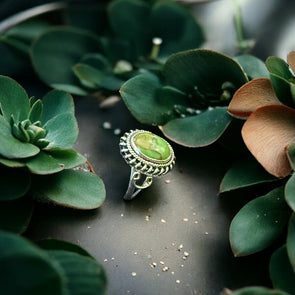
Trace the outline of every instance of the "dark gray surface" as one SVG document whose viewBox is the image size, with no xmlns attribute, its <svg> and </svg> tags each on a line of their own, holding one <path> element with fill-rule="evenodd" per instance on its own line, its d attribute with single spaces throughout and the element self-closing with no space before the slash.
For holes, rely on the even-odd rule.
<svg viewBox="0 0 295 295">
<path fill-rule="evenodd" d="M 124 131 L 140 126 L 133 120 L 121 101 L 114 108 L 107 110 L 100 110 L 97 101 L 90 98 L 76 99 L 76 111 L 79 123 L 80 133 L 77 148 L 81 153 L 86 153 L 95 170 L 105 181 L 108 199 L 100 209 L 90 212 L 82 212 L 45 206 L 38 206 L 27 235 L 33 239 L 51 237 L 63 239 L 81 244 L 103 264 L 109 276 L 109 295 L 130 294 L 150 295 L 155 294 L 218 294 L 225 287 L 235 288 L 250 284 L 267 285 L 267 256 L 261 255 L 250 258 L 233 258 L 228 241 L 228 230 L 229 222 L 236 208 L 232 208 L 231 200 L 217 196 L 220 181 L 230 162 L 228 155 L 216 146 L 199 150 L 176 147 L 177 164 L 173 171 L 163 177 L 155 179 L 151 188 L 145 190 L 132 202 L 123 202 L 122 198 L 128 183 L 130 170 L 120 155 L 118 146 L 119 136 L 114 135 L 112 130 L 102 129 L 102 123 L 109 120 L 114 128 L 120 128 Z M 169 267 L 168 272 L 162 272 L 165 266 Z M 184 260 L 184 251 L 190 255 Z M 158 264 L 155 268 L 150 267 L 152 263 Z M 178 251 L 179 245 L 183 245 L 182 249 Z M 132 276 L 133 271 L 137 276 Z"/>
</svg>

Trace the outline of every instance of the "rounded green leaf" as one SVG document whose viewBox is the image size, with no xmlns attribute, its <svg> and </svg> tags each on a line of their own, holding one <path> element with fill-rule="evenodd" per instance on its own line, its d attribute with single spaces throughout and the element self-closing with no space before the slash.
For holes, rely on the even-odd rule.
<svg viewBox="0 0 295 295">
<path fill-rule="evenodd" d="M 287 246 L 283 246 L 273 253 L 272 257 L 271 255 L 269 270 L 270 270 L 270 277 L 275 288 L 286 292 L 290 294 L 295 294 L 295 274 L 293 269 L 288 258 L 286 247 Z"/>
<path fill-rule="evenodd" d="M 247 75 L 236 61 L 229 57 L 220 53 L 213 51 L 201 49 L 194 50 L 190 50 L 174 54 L 168 59 L 164 67 L 164 74 L 167 84 L 183 91 L 186 93 L 193 93 L 196 86 L 202 93 L 219 94 L 220 96 L 222 84 L 226 82 L 232 83 L 235 87 L 237 89 L 248 81 Z"/>
<path fill-rule="evenodd" d="M 289 179 L 285 187 L 285 198 L 288 204 L 294 212 L 295 210 L 295 192 L 295 174 L 292 174 L 292 175 Z"/>
<path fill-rule="evenodd" d="M 88 257 L 93 258 L 87 251 L 78 245 L 67 241 L 60 240 L 49 238 L 45 239 L 43 239 L 35 242 L 39 247 L 45 250 L 64 250 L 69 252 L 73 252 L 80 255 Z"/>
<path fill-rule="evenodd" d="M 174 104 L 182 104 L 185 100 L 184 94 L 176 89 L 171 88 L 167 89 L 163 88 L 159 78 L 155 74 L 146 73 L 134 77 L 124 83 L 120 91 L 122 97 L 124 102 L 131 113 L 138 121 L 144 124 L 157 125 L 165 124 L 168 120 L 174 117 Z"/>
<path fill-rule="evenodd" d="M 196 20 L 190 9 L 172 1 L 157 1 L 152 8 L 151 15 L 151 21 L 153 37 L 160 37 L 163 41 L 160 47 L 159 58 L 161 59 L 166 58 L 173 53 L 181 51 L 200 47 L 200 46 L 205 40 L 202 29 Z"/>
<path fill-rule="evenodd" d="M 168 123 L 160 127 L 165 136 L 177 143 L 184 146 L 193 147 L 200 147 L 209 145 L 218 140 L 223 133 L 229 125 L 232 119 L 227 113 L 227 107 L 217 107 L 213 108 L 210 108 L 198 115 L 183 118 L 179 118 L 169 121 Z"/>
<path fill-rule="evenodd" d="M 13 115 L 15 121 L 21 121 L 28 118 L 29 111 L 30 107 L 28 95 L 22 86 L 20 86 L 17 82 L 10 78 L 5 76 L 0 76 L 0 109 L 5 119 L 10 123 L 11 115 Z"/>
<path fill-rule="evenodd" d="M 267 288 L 261 287 L 247 287 L 231 292 L 230 295 L 290 295 L 280 290 L 272 290 Z"/>
<path fill-rule="evenodd" d="M 21 237 L 15 234 L 0 232 L 0 294 L 11 295 L 19 294 L 26 295 L 53 295 L 65 295 L 64 283 L 62 277 L 63 274 L 58 266 L 51 259 L 49 255 Z"/>
<path fill-rule="evenodd" d="M 37 147 L 29 143 L 26 143 L 22 142 L 14 137 L 11 132 L 11 128 L 9 123 L 5 120 L 3 116 L 0 115 L 0 136 L 1 140 L 0 149 L 0 155 L 6 158 L 11 159 L 17 159 L 30 157 L 35 155 L 39 153 L 40 149 Z"/>
<path fill-rule="evenodd" d="M 288 228 L 287 241 L 286 246 L 289 259 L 294 271 L 295 271 L 295 213 L 293 213 L 290 219 Z"/>
<path fill-rule="evenodd" d="M 63 170 L 65 166 L 61 163 L 51 155 L 45 152 L 41 151 L 38 155 L 25 161 L 27 166 L 32 173 L 37 174 L 43 175 L 55 173 Z"/>
<path fill-rule="evenodd" d="M 72 96 L 66 92 L 57 90 L 53 90 L 46 94 L 42 100 L 43 104 L 43 112 L 42 116 L 41 121 L 44 124 L 49 120 L 61 114 L 68 113 L 73 113 L 74 115 L 74 102 Z"/>
<path fill-rule="evenodd" d="M 255 56 L 249 54 L 246 54 L 235 57 L 235 59 L 242 67 L 250 79 L 258 78 L 263 77 L 269 78 L 269 73 L 264 62 Z"/>
<path fill-rule="evenodd" d="M 29 190 L 31 183 L 31 178 L 30 174 L 26 169 L 20 168 L 11 168 L 4 166 L 0 164 L 0 200 L 2 201 L 7 200 L 11 200 L 19 198 L 25 195 L 28 190 Z"/>
<path fill-rule="evenodd" d="M 28 115 L 28 119 L 33 123 L 37 121 L 40 121 L 41 119 L 42 114 L 43 110 L 43 105 L 41 101 L 42 100 L 37 100 L 32 106 Z"/>
<path fill-rule="evenodd" d="M 280 58 L 272 56 L 266 60 L 266 66 L 268 70 L 270 73 L 270 77 L 272 85 L 276 94 L 280 101 L 289 106 L 290 106 L 294 105 L 291 92 L 289 79 L 290 79 L 294 78 L 290 70 L 288 65 L 285 61 Z"/>
<path fill-rule="evenodd" d="M 101 179 L 96 175 L 92 173 L 76 170 L 65 170 L 59 173 L 41 177 L 35 177 L 33 183 L 31 191 L 32 195 L 37 199 L 41 201 L 43 200 L 52 202 L 62 206 L 80 209 L 83 210 L 95 209 L 101 206 L 105 199 L 105 188 Z"/>
<path fill-rule="evenodd" d="M 230 228 L 230 241 L 233 252 L 235 256 L 242 256 L 251 254 L 263 250 L 276 240 L 282 232 L 288 221 L 290 214 L 288 207 L 284 199 L 284 187 L 280 187 L 273 190 L 266 195 L 255 199 L 246 204 L 237 214 L 232 221 Z"/>
<path fill-rule="evenodd" d="M 68 149 L 72 147 L 76 141 L 78 136 L 78 127 L 77 122 L 75 116 L 71 113 L 64 113 L 54 117 L 45 123 L 43 127 L 46 129 L 47 133 L 45 140 L 48 140 L 50 142 L 46 149 L 54 148 L 56 147 Z"/>
<path fill-rule="evenodd" d="M 0 229 L 3 230 L 22 234 L 27 228 L 30 222 L 33 212 L 34 206 L 34 202 L 29 198 L 26 197 L 11 201 L 4 202 L 3 200 L 0 204 Z"/>
<path fill-rule="evenodd" d="M 253 186 L 258 184 L 276 181 L 277 178 L 266 172 L 260 164 L 252 156 L 251 158 L 247 157 L 248 158 L 243 158 L 239 160 L 228 170 L 223 179 L 220 186 L 220 193 L 228 192 L 234 190 Z"/>
<path fill-rule="evenodd" d="M 60 250 L 48 250 L 47 252 L 53 260 L 57 262 L 63 270 L 66 282 L 66 288 L 69 295 L 95 295 L 99 294 L 102 295 L 106 294 L 106 290 L 107 280 L 104 270 L 101 265 L 97 263 L 94 259 L 72 252 Z"/>
<path fill-rule="evenodd" d="M 38 38 L 33 44 L 31 52 L 32 61 L 36 71 L 42 80 L 46 83 L 51 86 L 55 85 L 57 87 L 61 84 L 65 84 L 73 86 L 72 93 L 79 94 L 85 92 L 85 88 L 81 87 L 79 82 L 72 71 L 72 68 L 86 53 L 101 52 L 101 42 L 96 36 L 86 31 L 68 27 L 57 27 L 59 28 L 54 28 L 47 31 Z"/>
</svg>

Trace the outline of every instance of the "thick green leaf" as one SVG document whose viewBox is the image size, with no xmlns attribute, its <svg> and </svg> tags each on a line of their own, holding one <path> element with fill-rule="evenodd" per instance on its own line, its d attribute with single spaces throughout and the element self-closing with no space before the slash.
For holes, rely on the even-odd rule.
<svg viewBox="0 0 295 295">
<path fill-rule="evenodd" d="M 108 14 L 111 27 L 117 36 L 122 39 L 130 42 L 134 50 L 136 56 L 144 55 L 148 54 L 152 44 L 152 36 L 150 22 L 150 17 L 151 9 L 149 5 L 143 1 L 139 0 L 115 0 L 117 1 L 112 1 L 108 8 L 109 8 Z"/>
<path fill-rule="evenodd" d="M 197 48 L 204 42 L 204 35 L 200 25 L 196 21 L 194 16 L 188 8 L 180 5 L 172 1 L 159 1 L 152 7 L 151 16 L 151 21 L 153 37 L 160 37 L 163 41 L 160 47 L 159 58 L 164 59 L 173 53 L 185 50 Z"/>
<path fill-rule="evenodd" d="M 168 123 L 161 127 L 161 129 L 165 136 L 177 143 L 184 146 L 193 147 L 200 147 L 209 145 L 216 141 L 223 133 L 229 125 L 232 119 L 227 113 L 227 107 L 216 107 L 211 109 L 209 109 L 198 115 L 183 118 L 179 118 L 169 121 Z"/>
<path fill-rule="evenodd" d="M 61 240 L 54 239 L 50 238 L 41 240 L 35 242 L 39 247 L 45 250 L 64 250 L 69 252 L 73 252 L 80 255 L 88 257 L 93 258 L 87 251 L 78 245 L 76 244 Z"/>
<path fill-rule="evenodd" d="M 0 200 L 2 201 L 7 200 L 11 200 L 19 198 L 26 194 L 26 193 L 29 189 L 31 184 L 31 179 L 30 174 L 26 169 L 20 168 L 11 168 L 4 166 L 0 164 Z"/>
<path fill-rule="evenodd" d="M 196 86 L 202 94 L 206 95 L 207 93 L 220 95 L 222 85 L 226 82 L 232 83 L 237 90 L 242 85 L 248 81 L 247 75 L 236 61 L 227 56 L 214 51 L 199 49 L 191 50 L 174 54 L 168 59 L 164 67 L 164 71 L 167 83 L 169 85 L 179 89 L 187 93 L 193 93 Z"/>
<path fill-rule="evenodd" d="M 181 104 L 184 100 L 184 94 L 176 89 L 163 89 L 161 82 L 157 76 L 149 73 L 142 74 L 130 79 L 124 84 L 120 90 L 120 93 L 127 107 L 133 116 L 140 122 L 144 124 L 157 125 L 161 125 L 166 123 L 168 119 L 171 119 L 174 115 L 174 104 Z"/>
<path fill-rule="evenodd" d="M 270 277 L 275 288 L 286 292 L 290 294 L 295 294 L 295 274 L 289 261 L 287 253 L 286 246 L 283 246 L 273 253 L 272 257 L 271 255 L 269 270 L 270 270 Z"/>
<path fill-rule="evenodd" d="M 49 120 L 61 114 L 66 113 L 73 113 L 74 115 L 74 103 L 73 99 L 71 95 L 63 91 L 55 90 L 52 91 L 46 94 L 42 100 L 43 104 L 43 112 L 41 122 L 44 124 Z"/>
<path fill-rule="evenodd" d="M 251 79 L 263 77 L 269 78 L 270 76 L 268 71 L 264 62 L 255 56 L 247 54 L 246 54 L 235 57 L 235 59 L 242 67 L 246 73 L 250 78 Z"/>
<path fill-rule="evenodd" d="M 30 157 L 35 155 L 39 153 L 40 149 L 37 147 L 29 143 L 26 143 L 22 142 L 14 137 L 11 132 L 11 127 L 9 123 L 5 120 L 3 116 L 0 115 L 0 136 L 1 140 L 0 149 L 0 155 L 9 159 L 17 159 Z"/>
<path fill-rule="evenodd" d="M 293 213 L 289 222 L 288 230 L 286 248 L 287 246 L 287 251 L 289 259 L 294 271 L 295 271 L 295 213 Z"/>
<path fill-rule="evenodd" d="M 32 123 L 37 122 L 35 121 L 40 121 L 41 119 L 42 114 L 43 110 L 43 105 L 41 101 L 42 100 L 37 100 L 32 106 L 29 113 L 28 118 Z"/>
<path fill-rule="evenodd" d="M 56 159 L 51 155 L 43 151 L 40 151 L 40 153 L 34 157 L 27 160 L 26 161 L 26 165 L 32 173 L 41 175 L 45 175 L 55 173 L 63 170 L 64 169 L 64 165 L 62 164 Z"/>
<path fill-rule="evenodd" d="M 285 198 L 288 204 L 294 212 L 295 210 L 295 174 L 293 174 L 289 179 L 285 187 Z"/>
<path fill-rule="evenodd" d="M 34 202 L 29 198 L 24 197 L 17 200 L 2 202 L 0 204 L 0 229 L 2 230 L 9 231 L 22 234 L 27 228 L 30 222 L 33 212 L 34 206 Z"/>
<path fill-rule="evenodd" d="M 103 295 L 106 294 L 106 290 L 107 280 L 104 270 L 101 265 L 97 263 L 94 259 L 71 252 L 59 250 L 47 250 L 48 253 L 54 261 L 58 262 L 62 269 L 63 269 L 66 281 L 66 288 L 69 295 L 95 295 L 99 294 Z"/>
<path fill-rule="evenodd" d="M 106 58 L 104 55 L 96 53 L 91 53 L 89 54 L 84 55 L 79 63 L 86 64 L 100 70 L 103 70 L 107 72 L 111 73 L 113 69 L 111 64 L 110 63 Z"/>
<path fill-rule="evenodd" d="M 294 78 L 291 72 L 287 63 L 283 60 L 277 57 L 271 56 L 273 57 L 269 57 L 266 61 L 266 65 L 270 73 L 270 77 L 272 85 L 276 94 L 280 101 L 289 106 L 293 106 L 294 105 L 290 88 L 290 84 L 289 79 L 290 79 Z"/>
<path fill-rule="evenodd" d="M 64 169 L 68 169 L 76 167 L 81 165 L 85 163 L 87 159 L 85 157 L 78 153 L 74 150 L 70 149 L 65 149 L 53 148 L 47 153 L 49 154 L 55 159 L 59 162 L 59 163 Z"/>
<path fill-rule="evenodd" d="M 232 295 L 290 295 L 280 290 L 272 290 L 267 288 L 261 287 L 244 287 L 246 288 L 239 289 L 234 291 L 229 294 Z"/>
<path fill-rule="evenodd" d="M 4 165 L 5 166 L 13 168 L 18 168 L 25 167 L 25 162 L 24 164 L 23 160 L 12 160 L 10 159 L 0 158 L 0 163 Z"/>
<path fill-rule="evenodd" d="M 263 250 L 275 241 L 283 231 L 288 221 L 290 214 L 288 207 L 284 199 L 284 191 L 283 187 L 272 190 L 272 191 L 264 196 L 256 198 L 245 205 L 237 214 L 232 221 L 230 228 L 230 241 L 233 252 L 235 256 L 242 256 L 251 254 Z"/>
<path fill-rule="evenodd" d="M 77 139 L 78 135 L 78 127 L 76 119 L 73 113 L 64 113 L 54 117 L 45 123 L 44 128 L 46 129 L 47 133 L 45 140 L 47 140 L 51 143 L 45 148 L 48 149 L 58 147 L 68 149 L 72 148 Z"/>
<path fill-rule="evenodd" d="M 4 117 L 9 123 L 12 115 L 13 115 L 16 122 L 21 121 L 28 118 L 29 109 L 30 107 L 29 100 L 28 96 L 26 92 L 17 82 L 10 78 L 5 76 L 0 76 L 0 108 Z"/>
<path fill-rule="evenodd" d="M 114 74 L 102 71 L 86 64 L 81 63 L 77 63 L 73 68 L 73 70 L 76 75 L 79 79 L 82 85 L 89 88 L 95 89 L 104 88 L 109 90 L 114 91 L 118 90 L 122 85 L 124 81 L 116 77 Z"/>
<path fill-rule="evenodd" d="M 47 176 L 39 177 L 34 178 L 31 193 L 36 199 L 48 201 L 67 207 L 75 208 L 85 210 L 94 209 L 101 206 L 105 199 L 105 188 L 101 179 L 96 175 L 89 172 L 69 170 L 65 170 L 59 173 Z"/>
<path fill-rule="evenodd" d="M 52 82 L 51 87 L 62 91 L 68 92 L 72 94 L 84 96 L 89 94 L 89 91 L 79 86 L 71 84 L 53 83 Z M 79 81 L 75 82 L 78 83 L 78 82 Z"/>
<path fill-rule="evenodd" d="M 239 160 L 228 170 L 223 179 L 220 186 L 220 193 L 228 192 L 234 190 L 242 188 L 250 187 L 258 184 L 276 181 L 277 178 L 266 172 L 260 164 L 252 157 L 247 157 Z"/>
<path fill-rule="evenodd" d="M 86 53 L 101 52 L 101 42 L 97 37 L 86 31 L 68 27 L 58 27 L 47 31 L 38 38 L 34 43 L 32 47 L 31 54 L 35 69 L 43 81 L 49 85 L 56 87 L 63 84 L 75 86 L 71 89 L 74 94 L 81 94 L 81 92 L 86 91 L 80 85 L 78 80 L 73 73 L 71 69 Z"/>
<path fill-rule="evenodd" d="M 52 261 L 51 257 L 31 243 L 20 236 L 10 233 L 0 232 L 0 294 L 11 295 L 19 294 L 26 295 L 53 295 L 66 295 L 65 283 L 62 278 L 63 274 L 62 270 Z"/>
</svg>

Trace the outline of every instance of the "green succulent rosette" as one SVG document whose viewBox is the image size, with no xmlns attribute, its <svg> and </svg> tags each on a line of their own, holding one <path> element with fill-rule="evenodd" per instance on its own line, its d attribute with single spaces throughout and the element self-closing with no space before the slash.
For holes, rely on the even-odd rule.
<svg viewBox="0 0 295 295">
<path fill-rule="evenodd" d="M 233 95 L 238 88 L 248 81 L 249 77 L 239 63 L 230 57 L 214 51 L 202 49 L 197 49 L 180 52 L 172 55 L 166 62 L 163 69 L 162 75 L 157 75 L 150 73 L 145 73 L 137 76 L 127 81 L 120 90 L 121 95 L 127 107 L 135 118 L 143 124 L 155 125 L 159 126 L 165 136 L 179 144 L 190 147 L 200 147 L 210 145 L 220 138 L 230 125 L 233 120 L 231 116 L 227 113 L 227 107 Z"/>
<path fill-rule="evenodd" d="M 35 41 L 31 49 L 32 62 L 37 73 L 44 82 L 52 87 L 79 95 L 85 95 L 100 90 L 117 91 L 126 80 L 144 70 L 159 71 L 162 67 L 162 63 L 167 59 L 169 55 L 178 51 L 200 47 L 204 40 L 204 36 L 201 28 L 188 8 L 173 1 L 154 1 L 150 2 L 138 0 L 115 0 L 108 5 L 106 16 L 106 29 L 104 35 L 96 35 L 93 30 L 85 30 L 77 27 L 77 16 L 73 27 L 57 27 L 46 31 Z"/>
<path fill-rule="evenodd" d="M 107 278 L 103 267 L 85 250 L 78 245 L 63 241 L 51 239 L 39 241 L 35 244 L 16 234 L 0 231 L 0 261 L 1 267 L 0 272 L 1 276 L 0 281 L 0 293 L 8 295 L 18 294 L 29 295 L 49 294 L 64 295 L 72 295 L 79 294 L 83 295 L 106 294 L 107 282 Z"/>
<path fill-rule="evenodd" d="M 93 209 L 99 207 L 105 199 L 105 191 L 103 183 L 99 177 L 92 173 L 71 169 L 86 163 L 86 158 L 73 149 L 78 135 L 78 127 L 74 112 L 74 103 L 72 97 L 65 92 L 57 90 L 51 91 L 42 99 L 29 98 L 25 90 L 14 80 L 5 76 L 0 76 L 0 170 L 1 174 L 0 185 L 0 213 L 1 227 L 19 232 L 24 231 L 33 211 L 34 202 L 28 196 L 36 200 L 56 203 L 60 205 L 81 209 Z M 14 210 L 21 213 L 18 218 L 14 218 Z"/>
</svg>

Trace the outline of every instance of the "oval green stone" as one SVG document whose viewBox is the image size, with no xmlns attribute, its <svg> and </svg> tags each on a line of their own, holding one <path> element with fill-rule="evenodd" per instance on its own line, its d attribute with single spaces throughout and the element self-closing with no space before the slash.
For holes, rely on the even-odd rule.
<svg viewBox="0 0 295 295">
<path fill-rule="evenodd" d="M 140 133 L 134 136 L 134 144 L 139 151 L 144 155 L 152 159 L 157 160 L 165 160 L 169 158 L 171 154 L 170 149 L 167 142 L 165 140 L 158 136 L 154 134 L 146 132 L 147 133 Z"/>
</svg>

